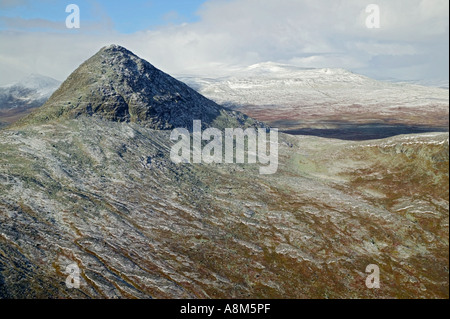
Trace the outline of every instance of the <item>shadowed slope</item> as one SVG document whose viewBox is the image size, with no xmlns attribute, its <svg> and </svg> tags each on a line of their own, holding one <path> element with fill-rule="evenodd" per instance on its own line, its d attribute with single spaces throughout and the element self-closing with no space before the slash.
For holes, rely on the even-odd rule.
<svg viewBox="0 0 450 319">
<path fill-rule="evenodd" d="M 60 118 L 76 118 L 81 115 L 98 116 L 108 120 L 123 122 L 134 122 L 153 129 L 171 129 L 177 127 L 183 127 L 192 128 L 192 120 L 201 120 L 204 127 L 214 126 L 219 128 L 237 126 L 253 125 L 255 122 L 239 112 L 235 112 L 222 107 L 204 97 L 183 83 L 164 73 L 126 49 L 115 44 L 105 47 L 75 70 L 51 97 L 44 106 L 19 122 L 18 126 L 43 123 Z"/>
</svg>

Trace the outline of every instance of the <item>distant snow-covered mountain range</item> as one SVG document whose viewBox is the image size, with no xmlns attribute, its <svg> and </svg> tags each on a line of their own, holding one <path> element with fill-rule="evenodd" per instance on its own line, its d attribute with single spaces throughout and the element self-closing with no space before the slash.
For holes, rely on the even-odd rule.
<svg viewBox="0 0 450 319">
<path fill-rule="evenodd" d="M 34 109 L 43 105 L 60 85 L 60 81 L 54 79 L 49 77 L 37 74 L 32 74 L 19 81 L 11 84 L 10 85 L 0 86 L 0 127 L 13 123 L 29 113 Z"/>
<path fill-rule="evenodd" d="M 441 88 L 422 86 L 415 83 L 398 83 L 374 80 L 365 76 L 353 73 L 344 69 L 310 69 L 276 63 L 268 62 L 253 65 L 248 67 L 236 70 L 231 75 L 216 79 L 196 77 L 182 77 L 183 80 L 208 97 L 220 103 L 232 105 L 283 105 L 302 106 L 321 105 L 331 103 L 339 105 L 367 104 L 371 105 L 386 102 L 391 107 L 430 104 L 448 105 L 449 98 L 447 90 Z"/>
<path fill-rule="evenodd" d="M 0 87 L 0 109 L 4 110 L 22 108 L 29 108 L 42 105 L 59 86 L 61 82 L 52 78 L 37 74 L 32 74 L 17 82 L 9 85 Z"/>
<path fill-rule="evenodd" d="M 234 70 L 232 74 L 219 78 L 181 77 L 182 80 L 196 89 L 203 95 L 222 105 L 237 109 L 256 119 L 266 122 L 285 131 L 303 128 L 318 128 L 325 129 L 336 128 L 342 124 L 349 125 L 371 124 L 436 127 L 442 130 L 448 127 L 449 93 L 448 89 L 418 85 L 409 83 L 395 83 L 388 81 L 380 81 L 342 69 L 307 69 L 293 66 L 269 62 Z"/>
</svg>

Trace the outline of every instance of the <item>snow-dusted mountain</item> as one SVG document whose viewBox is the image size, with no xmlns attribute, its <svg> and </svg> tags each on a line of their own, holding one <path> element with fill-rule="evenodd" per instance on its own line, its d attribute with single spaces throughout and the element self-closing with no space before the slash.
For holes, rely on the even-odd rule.
<svg viewBox="0 0 450 319">
<path fill-rule="evenodd" d="M 97 299 L 102 298 L 219 299 L 292 299 L 449 298 L 449 227 L 449 151 L 448 133 L 399 136 L 377 141 L 360 142 L 278 134 L 278 171 L 271 175 L 259 175 L 259 164 L 175 163 L 171 159 L 171 126 L 186 126 L 199 116 L 208 126 L 246 128 L 245 117 L 220 107 L 124 48 L 112 45 L 104 48 L 74 71 L 45 104 L 31 115 L 0 133 L 0 299 Z M 382 288 L 376 291 L 366 288 L 367 264 L 380 265 Z M 79 278 L 79 287 L 66 284 Z"/>
<path fill-rule="evenodd" d="M 7 110 L 21 108 L 29 108 L 41 106 L 59 86 L 60 82 L 52 78 L 37 74 L 32 74 L 17 82 L 9 85 L 0 87 L 0 110 Z"/>
<path fill-rule="evenodd" d="M 390 107 L 403 106 L 412 106 L 428 104 L 448 106 L 449 101 L 448 90 L 405 83 L 396 83 L 379 81 L 342 69 L 309 69 L 275 63 L 269 62 L 254 65 L 235 71 L 232 75 L 218 79 L 187 77 L 187 81 L 202 93 L 221 103 L 244 105 L 282 105 L 307 106 L 314 104 L 336 103 L 343 106 L 355 104 L 379 104 L 385 101 Z"/>
<path fill-rule="evenodd" d="M 251 119 L 239 112 L 233 112 L 218 105 L 212 101 L 204 97 L 190 87 L 168 75 L 126 49 L 117 45 L 111 45 L 103 48 L 74 71 L 60 87 L 40 109 L 23 120 L 27 123 L 43 123 L 56 118 L 76 118 L 81 115 L 101 117 L 113 121 L 138 123 L 156 129 L 172 129 L 176 127 L 183 127 L 192 128 L 193 120 L 200 120 L 205 127 L 218 127 L 238 124 L 258 125 Z"/>
<path fill-rule="evenodd" d="M 220 104 L 235 108 L 259 120 L 266 121 L 283 129 L 297 129 L 303 127 L 319 127 L 332 128 L 335 123 L 359 124 L 378 123 L 397 125 L 433 126 L 448 127 L 449 90 L 447 89 L 410 84 L 379 81 L 342 69 L 308 69 L 269 62 L 254 65 L 233 71 L 233 74 L 217 79 L 194 77 L 183 77 L 183 81 L 188 83 L 202 94 Z"/>
</svg>

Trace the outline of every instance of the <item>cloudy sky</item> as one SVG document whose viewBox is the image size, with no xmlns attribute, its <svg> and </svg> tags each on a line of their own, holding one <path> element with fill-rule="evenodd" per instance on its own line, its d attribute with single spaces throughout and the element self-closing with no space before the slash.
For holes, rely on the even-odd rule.
<svg viewBox="0 0 450 319">
<path fill-rule="evenodd" d="M 123 45 L 164 71 L 175 75 L 188 74 L 211 76 L 224 74 L 232 68 L 270 61 L 305 67 L 332 68 L 343 68 L 379 79 L 434 81 L 449 81 L 449 0 L 136 0 L 124 1 L 102 0 L 73 0 L 69 1 L 53 0 L 0 0 L 0 85 L 11 83 L 31 73 L 37 73 L 63 80 L 80 64 L 104 46 L 113 43 Z M 80 29 L 67 29 L 65 22 L 67 17 L 66 6 L 73 3 L 80 7 Z M 380 9 L 380 28 L 369 29 L 366 24 L 367 14 L 366 7 L 370 4 L 377 4 Z"/>
</svg>

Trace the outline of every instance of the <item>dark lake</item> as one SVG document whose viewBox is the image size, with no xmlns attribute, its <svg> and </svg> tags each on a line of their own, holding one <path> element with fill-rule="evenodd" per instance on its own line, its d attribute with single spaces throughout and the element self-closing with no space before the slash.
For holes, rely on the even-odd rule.
<svg viewBox="0 0 450 319">
<path fill-rule="evenodd" d="M 368 124 L 350 124 L 346 123 L 330 129 L 310 128 L 280 130 L 281 132 L 293 135 L 309 135 L 328 138 L 332 138 L 346 140 L 352 140 L 357 141 L 379 139 L 386 138 L 398 135 L 407 134 L 435 132 L 448 132 L 450 128 L 446 127 L 398 125 L 391 125 L 374 123 Z"/>
</svg>

